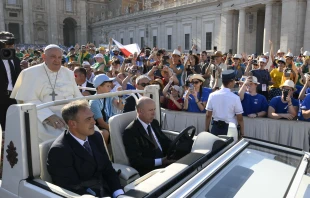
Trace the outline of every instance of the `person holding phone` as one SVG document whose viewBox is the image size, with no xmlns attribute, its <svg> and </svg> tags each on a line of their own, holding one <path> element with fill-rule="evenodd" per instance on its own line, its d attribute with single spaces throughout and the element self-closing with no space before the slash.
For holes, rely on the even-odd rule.
<svg viewBox="0 0 310 198">
<path fill-rule="evenodd" d="M 274 119 L 285 119 L 292 120 L 296 118 L 298 111 L 299 104 L 297 100 L 292 97 L 295 90 L 295 86 L 294 82 L 290 80 L 286 80 L 280 87 L 282 91 L 282 95 L 274 97 L 270 102 L 268 110 L 268 117 Z"/>
<path fill-rule="evenodd" d="M 184 99 L 184 105 L 183 109 L 189 112 L 195 112 L 204 113 L 206 112 L 205 108 L 209 97 L 209 94 L 213 91 L 209 88 L 203 87 L 202 85 L 204 81 L 204 78 L 199 74 L 194 74 L 189 78 L 190 84 L 189 88 L 185 94 Z"/>
<path fill-rule="evenodd" d="M 206 71 L 206 73 L 210 75 L 211 77 L 209 86 L 213 89 L 218 88 L 222 86 L 222 82 L 221 75 L 223 71 L 227 70 L 227 65 L 222 62 L 222 59 L 223 55 L 221 51 L 216 51 L 214 55 L 211 56 L 211 63 L 208 67 Z"/>
<path fill-rule="evenodd" d="M 171 77 L 168 84 L 164 87 L 163 92 L 164 97 L 168 98 L 167 107 L 169 110 L 180 111 L 182 110 L 183 106 L 183 99 L 181 98 L 182 92 L 182 88 L 176 85 L 174 85 L 172 86 L 173 81 L 173 77 Z"/>
<path fill-rule="evenodd" d="M 239 96 L 242 104 L 243 110 L 244 111 L 243 116 L 247 116 L 251 118 L 263 117 L 267 114 L 268 108 L 268 104 L 266 99 L 263 95 L 259 94 L 257 94 L 256 89 L 257 89 L 257 85 L 260 84 L 255 76 L 250 76 L 245 79 L 243 78 L 240 79 L 243 83 L 238 93 Z"/>
</svg>

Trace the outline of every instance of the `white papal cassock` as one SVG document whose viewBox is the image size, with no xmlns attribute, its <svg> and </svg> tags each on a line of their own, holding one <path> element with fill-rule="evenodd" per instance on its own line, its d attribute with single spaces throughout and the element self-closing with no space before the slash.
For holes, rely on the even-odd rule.
<svg viewBox="0 0 310 198">
<path fill-rule="evenodd" d="M 62 66 L 59 71 L 57 77 L 57 72 L 53 72 L 43 63 L 38 65 L 28 68 L 22 71 L 19 76 L 16 83 L 11 95 L 11 98 L 15 98 L 19 103 L 32 103 L 36 105 L 52 101 L 52 96 L 50 95 L 53 91 L 54 85 L 55 87 L 54 91 L 57 95 L 55 96 L 55 100 L 68 99 L 82 96 L 76 84 L 74 77 L 74 73 L 70 70 Z M 43 141 L 57 137 L 64 130 L 58 130 L 48 125 L 43 123 L 44 120 L 54 114 L 62 118 L 61 113 L 61 108 L 64 106 L 61 105 L 43 109 L 37 111 L 38 119 L 38 134 L 40 141 Z"/>
</svg>

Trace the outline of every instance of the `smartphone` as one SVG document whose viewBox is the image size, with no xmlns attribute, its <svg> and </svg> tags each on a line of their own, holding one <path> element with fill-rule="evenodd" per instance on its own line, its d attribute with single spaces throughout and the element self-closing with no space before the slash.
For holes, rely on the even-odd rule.
<svg viewBox="0 0 310 198">
<path fill-rule="evenodd" d="M 217 46 L 214 46 L 213 49 L 215 51 L 217 51 Z"/>
<path fill-rule="evenodd" d="M 133 70 L 131 70 L 132 75 L 133 74 L 136 74 L 137 70 L 135 69 Z"/>
<path fill-rule="evenodd" d="M 191 82 L 189 85 L 189 91 L 192 92 L 193 92 L 194 88 L 194 86 Z"/>
<path fill-rule="evenodd" d="M 189 50 L 189 54 L 192 55 L 192 50 Z"/>
<path fill-rule="evenodd" d="M 232 49 L 229 49 L 229 53 L 232 54 Z"/>
<path fill-rule="evenodd" d="M 288 91 L 283 91 L 284 100 L 285 102 L 288 95 Z"/>
<path fill-rule="evenodd" d="M 168 59 L 169 61 L 169 56 L 163 56 L 163 65 L 168 65 L 169 64 Z"/>
</svg>

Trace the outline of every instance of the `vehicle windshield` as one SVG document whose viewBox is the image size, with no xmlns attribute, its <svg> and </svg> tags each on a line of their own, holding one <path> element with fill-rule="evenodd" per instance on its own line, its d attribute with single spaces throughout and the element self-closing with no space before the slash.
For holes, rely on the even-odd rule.
<svg viewBox="0 0 310 198">
<path fill-rule="evenodd" d="M 295 154 L 251 144 L 238 155 L 212 178 L 203 185 L 202 184 L 192 197 L 204 197 L 208 198 L 219 197 L 256 197 L 254 196 L 263 197 L 282 197 L 285 195 L 287 188 L 288 188 L 302 157 L 301 155 Z"/>
</svg>

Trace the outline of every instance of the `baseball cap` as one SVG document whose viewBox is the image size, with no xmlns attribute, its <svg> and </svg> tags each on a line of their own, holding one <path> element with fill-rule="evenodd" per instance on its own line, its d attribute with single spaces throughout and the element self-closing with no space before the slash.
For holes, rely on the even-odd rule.
<svg viewBox="0 0 310 198">
<path fill-rule="evenodd" d="M 259 62 L 263 62 L 266 63 L 268 61 L 264 58 L 259 58 Z"/>
<path fill-rule="evenodd" d="M 100 53 L 99 53 L 95 55 L 94 58 L 104 58 L 104 56 Z"/>
<path fill-rule="evenodd" d="M 93 84 L 95 88 L 96 88 L 102 84 L 103 82 L 107 82 L 112 81 L 116 78 L 110 78 L 106 75 L 104 74 L 100 74 L 96 76 L 95 77 L 93 81 Z"/>
</svg>

